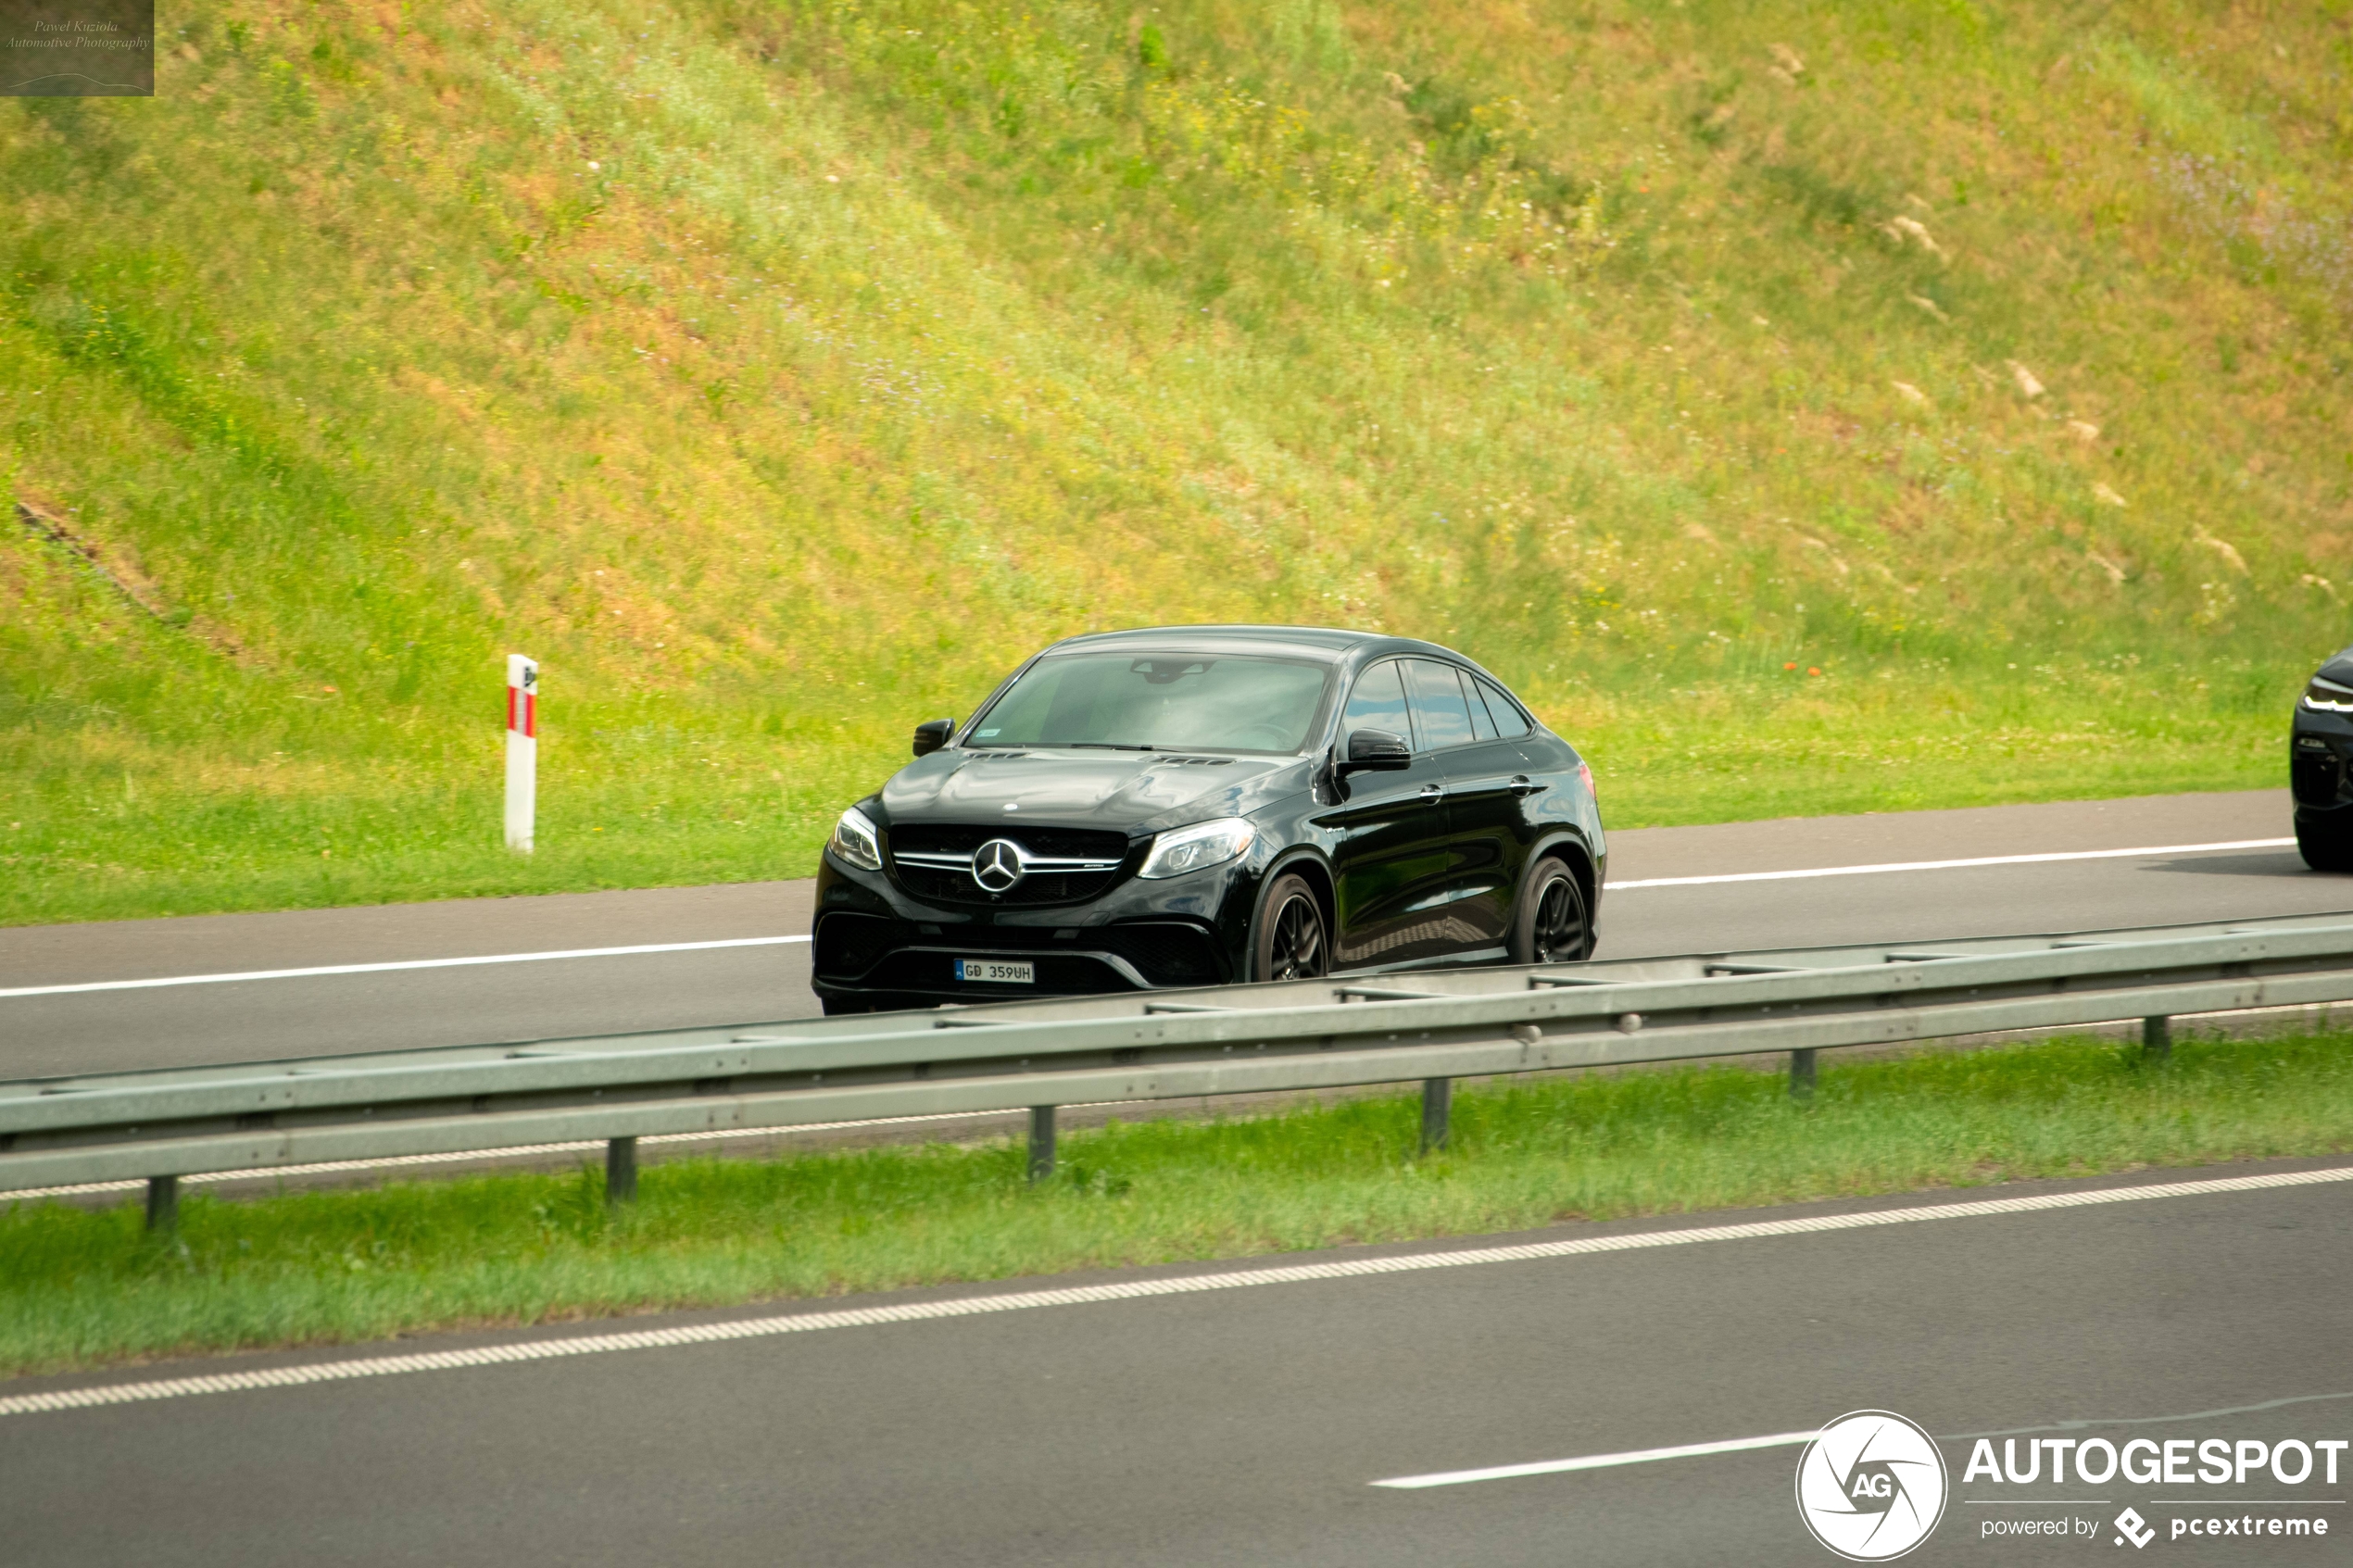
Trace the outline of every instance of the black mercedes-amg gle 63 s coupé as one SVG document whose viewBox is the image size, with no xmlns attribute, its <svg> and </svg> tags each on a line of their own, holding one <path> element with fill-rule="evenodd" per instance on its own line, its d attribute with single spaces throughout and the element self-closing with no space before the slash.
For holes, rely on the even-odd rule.
<svg viewBox="0 0 2353 1568">
<path fill-rule="evenodd" d="M 2291 732 L 2290 777 L 2296 835 L 2303 859 L 2315 871 L 2353 872 L 2353 789 L 2347 763 L 2353 760 L 2353 648 L 2347 648 L 2320 666 L 2296 707 Z"/>
<path fill-rule="evenodd" d="M 1423 641 L 1321 629 L 1214 625 L 1090 634 L 1055 644 L 1019 667 L 966 721 L 935 720 L 915 729 L 915 761 L 842 815 L 823 856 L 813 935 L 813 985 L 831 1012 L 1377 972 L 1445 964 L 1574 961 L 1591 954 L 1606 850 L 1589 769 L 1491 675 L 1462 655 Z"/>
</svg>

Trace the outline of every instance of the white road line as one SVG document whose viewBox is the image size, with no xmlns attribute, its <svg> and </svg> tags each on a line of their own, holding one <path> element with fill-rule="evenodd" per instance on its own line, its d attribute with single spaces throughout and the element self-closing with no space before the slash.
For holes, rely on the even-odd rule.
<svg viewBox="0 0 2353 1568">
<path fill-rule="evenodd" d="M 1819 1433 L 1807 1431 L 1681 1446 L 1384 1479 L 1367 1483 L 1376 1486 L 1412 1489 L 1529 1475 L 1544 1474 L 1801 1444 L 1812 1440 Z M 2172 1424 L 2268 1411 L 2300 1403 L 2353 1399 L 2353 1393 L 2334 1393 L 2288 1398 L 2217 1410 L 2152 1417 L 2076 1419 L 2052 1425 L 1998 1432 L 1949 1435 L 1937 1440 L 1958 1443 L 1996 1436 L 2013 1437 L 2030 1433 L 2153 1424 Z M 1969 1504 L 2004 1507 L 2104 1506 L 2104 1499 L 1961 1499 Z M 2283 1502 L 2254 1501 L 2245 1506 L 2345 1506 L 2344 1499 L 2306 1499 Z M 2212 1499 L 2155 1499 L 2161 1503 L 2190 1505 Z"/>
<path fill-rule="evenodd" d="M 2078 851 L 1938 860 L 1869 864 L 1782 871 L 1607 882 L 1604 890 L 1612 892 L 1644 888 L 1810 879 L 1814 878 L 2115 859 L 2123 859 L 2291 847 L 2296 840 L 2289 837 L 2089 851 Z"/>
<path fill-rule="evenodd" d="M 659 944 L 380 962 L 253 972 L 226 972 L 0 989 L 0 998 L 354 974 L 799 944 L 811 942 L 809 935 L 782 935 L 683 943 Z"/>
<path fill-rule="evenodd" d="M 783 935 L 687 943 L 656 944 L 249 972 L 212 973 L 0 989 L 0 998 L 87 993 L 219 984 L 798 944 L 810 942 L 808 935 Z M 1616 881 L 1605 884 L 1605 891 L 1808 879 L 1841 876 L 2285 847 L 2296 842 L 2292 837 L 2103 850 L 1857 865 L 1783 871 Z"/>
<path fill-rule="evenodd" d="M 1402 1477 L 1372 1481 L 1369 1486 L 1400 1489 L 1416 1489 L 1515 1477 L 1573 1472 L 1807 1443 L 1819 1435 L 1816 1430 L 1680 1446 Z"/>
<path fill-rule="evenodd" d="M 2353 1166 L 1865 1211 L 1571 1238 L 1555 1241 L 1229 1271 L 1212 1273 L 786 1314 L 649 1330 L 515 1340 L 471 1348 L 115 1383 L 0 1397 L 0 1416 L 673 1347 L 1065 1306 L 1199 1294 L 1276 1285 L 1364 1277 L 1654 1248 L 2353 1181 Z"/>
</svg>

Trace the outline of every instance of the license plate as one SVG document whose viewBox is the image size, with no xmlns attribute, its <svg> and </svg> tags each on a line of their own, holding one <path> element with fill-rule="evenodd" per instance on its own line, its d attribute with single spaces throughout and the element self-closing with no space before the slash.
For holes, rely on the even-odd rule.
<svg viewBox="0 0 2353 1568">
<path fill-rule="evenodd" d="M 959 959 L 954 961 L 955 977 L 959 982 L 993 984 L 1034 985 L 1034 962 L 1027 960 Z"/>
</svg>

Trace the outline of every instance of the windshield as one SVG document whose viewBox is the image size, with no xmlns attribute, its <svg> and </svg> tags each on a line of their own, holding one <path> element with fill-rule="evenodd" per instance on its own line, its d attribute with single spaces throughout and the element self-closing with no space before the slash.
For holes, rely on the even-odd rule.
<svg viewBox="0 0 2353 1568">
<path fill-rule="evenodd" d="M 991 747 L 1101 747 L 1117 749 L 1298 752 L 1306 745 L 1330 676 L 1330 667 L 1313 662 L 1268 658 L 1175 654 L 1086 653 L 1041 659 L 978 719 L 966 745 Z"/>
</svg>

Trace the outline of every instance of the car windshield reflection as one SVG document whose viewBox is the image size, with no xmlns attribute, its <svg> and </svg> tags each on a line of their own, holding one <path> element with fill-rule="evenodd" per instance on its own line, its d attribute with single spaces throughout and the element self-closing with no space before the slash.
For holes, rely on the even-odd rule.
<svg viewBox="0 0 2353 1568">
<path fill-rule="evenodd" d="M 1301 659 L 1189 654 L 1123 654 L 1078 653 L 1041 659 L 977 720 L 965 745 L 987 748 L 1016 747 L 1173 751 L 1300 752 L 1306 744 L 1331 677 L 1330 666 Z"/>
</svg>

